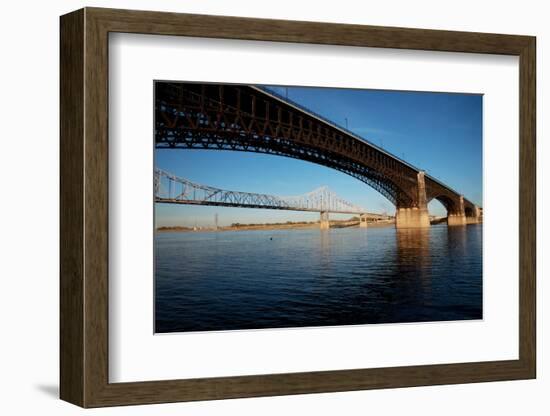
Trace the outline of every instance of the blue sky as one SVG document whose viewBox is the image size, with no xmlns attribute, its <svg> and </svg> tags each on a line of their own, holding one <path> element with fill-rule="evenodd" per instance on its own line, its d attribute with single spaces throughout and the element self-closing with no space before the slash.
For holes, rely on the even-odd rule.
<svg viewBox="0 0 550 416">
<path fill-rule="evenodd" d="M 478 205 L 482 206 L 482 95 L 466 94 L 290 87 L 269 87 L 322 116 L 348 129 L 419 168 L 453 188 Z M 204 150 L 178 150 L 156 149 L 155 154 L 156 166 L 198 183 L 230 190 L 264 193 L 282 196 L 302 194 L 326 185 L 341 197 L 372 212 L 394 212 L 395 208 L 387 199 L 367 185 L 348 175 L 316 164 L 284 157 L 243 152 Z M 318 214 L 286 211 L 234 208 L 185 206 L 156 204 L 156 226 L 182 225 L 187 226 L 209 226 L 214 224 L 214 217 L 217 212 L 220 226 L 235 222 L 246 223 L 318 220 Z M 446 215 L 445 209 L 438 201 L 429 204 L 430 214 Z"/>
</svg>

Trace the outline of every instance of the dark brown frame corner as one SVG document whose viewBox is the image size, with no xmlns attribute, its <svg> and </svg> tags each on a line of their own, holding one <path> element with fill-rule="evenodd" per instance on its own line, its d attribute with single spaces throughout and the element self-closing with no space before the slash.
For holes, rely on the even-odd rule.
<svg viewBox="0 0 550 416">
<path fill-rule="evenodd" d="M 535 37 L 521 36 L 273 20 L 91 8 L 84 8 L 61 17 L 61 87 L 60 98 L 61 158 L 60 327 L 60 395 L 62 399 L 83 407 L 91 407 L 340 391 L 534 378 L 536 374 L 535 283 L 536 244 L 535 143 Z M 520 190 L 519 347 L 519 360 L 330 371 L 128 383 L 109 383 L 108 376 L 108 48 L 108 32 L 117 32 L 358 46 L 511 55 L 519 56 L 520 68 Z"/>
</svg>

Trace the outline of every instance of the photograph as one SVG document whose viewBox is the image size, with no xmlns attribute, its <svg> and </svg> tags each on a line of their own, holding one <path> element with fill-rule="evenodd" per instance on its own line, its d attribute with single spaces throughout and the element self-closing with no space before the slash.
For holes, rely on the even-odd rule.
<svg viewBox="0 0 550 416">
<path fill-rule="evenodd" d="M 376 90 L 315 87 L 206 83 L 158 80 L 154 82 L 154 277 L 155 333 L 194 332 L 476 320 L 483 319 L 483 258 L 482 254 L 483 194 L 482 94 Z"/>
<path fill-rule="evenodd" d="M 225 7 L 155 6 L 153 3 L 129 10 L 101 6 L 41 9 L 29 28 L 40 28 L 41 35 L 17 36 L 15 60 L 59 57 L 26 80 L 6 83 L 17 120 L 6 123 L 13 213 L 5 216 L 24 247 L 24 257 L 10 256 L 16 270 L 38 277 L 29 293 L 29 279 L 4 273 L 15 286 L 9 293 L 5 317 L 27 335 L 15 344 L 39 345 L 36 365 L 20 365 L 21 360 L 6 373 L 34 385 L 9 395 L 14 406 L 30 404 L 53 409 L 53 414 L 81 412 L 81 407 L 140 413 L 148 406 L 221 414 L 312 413 L 311 408 L 331 415 L 343 409 L 383 409 L 391 414 L 441 414 L 441 403 L 455 403 L 457 413 L 535 413 L 549 384 L 540 381 L 540 49 L 549 30 L 540 8 L 526 5 L 501 11 L 495 22 L 496 5 L 444 14 L 438 7 L 385 7 L 382 3 L 324 8 L 290 2 L 264 10 L 267 3 L 232 4 Z M 54 95 L 59 105 L 42 105 L 30 124 L 59 137 L 57 147 L 42 134 L 28 138 L 20 134 L 32 95 L 39 104 Z M 27 185 L 46 178 L 48 163 L 53 186 L 38 186 L 40 209 L 29 198 Z M 40 49 L 40 54 L 21 54 L 21 36 Z M 29 261 L 29 243 L 38 241 L 34 261 Z M 27 85 L 38 91 L 29 96 L 20 88 Z M 43 276 L 49 265 L 56 282 Z M 22 224 L 40 232 L 22 233 Z M 31 143 L 34 151 L 15 149 Z"/>
</svg>

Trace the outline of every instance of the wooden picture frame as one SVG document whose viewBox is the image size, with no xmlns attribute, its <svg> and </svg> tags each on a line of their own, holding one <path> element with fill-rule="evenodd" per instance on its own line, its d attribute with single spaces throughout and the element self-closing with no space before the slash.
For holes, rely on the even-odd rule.
<svg viewBox="0 0 550 416">
<path fill-rule="evenodd" d="M 536 250 L 535 49 L 535 37 L 523 36 L 320 23 L 93 8 L 85 8 L 63 16 L 60 21 L 61 39 L 61 156 L 60 329 L 60 395 L 62 399 L 83 407 L 93 407 L 342 391 L 536 378 L 535 280 Z M 519 56 L 520 74 L 520 143 L 519 150 L 520 160 L 519 347 L 519 359 L 513 360 L 280 374 L 122 383 L 110 383 L 108 377 L 108 67 L 108 36 L 110 32 L 305 43 L 509 55 Z"/>
</svg>

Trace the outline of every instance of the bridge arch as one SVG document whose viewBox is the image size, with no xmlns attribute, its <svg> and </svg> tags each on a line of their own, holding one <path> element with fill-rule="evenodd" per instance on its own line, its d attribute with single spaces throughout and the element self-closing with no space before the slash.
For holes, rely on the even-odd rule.
<svg viewBox="0 0 550 416">
<path fill-rule="evenodd" d="M 209 149 L 264 153 L 300 159 L 339 170 L 362 181 L 383 195 L 396 206 L 396 216 L 402 212 L 411 218 L 419 215 L 426 219 L 421 221 L 406 221 L 404 226 L 428 226 L 426 191 L 434 187 L 434 181 L 412 166 L 361 138 L 300 106 L 269 91 L 249 85 L 232 85 L 167 82 L 155 82 L 155 145 L 157 149 L 166 148 Z M 450 199 L 437 195 L 450 208 Z M 454 192 L 437 183 L 441 187 L 450 195 Z"/>
<path fill-rule="evenodd" d="M 346 133 L 322 120 L 308 114 L 295 116 L 296 109 L 289 104 L 278 101 L 268 93 L 254 87 L 172 83 L 156 83 L 156 96 L 155 140 L 157 148 L 177 148 L 225 150 L 263 153 L 300 159 L 339 170 L 365 183 L 380 193 L 396 206 L 415 206 L 414 177 L 416 173 L 410 168 L 393 161 L 377 149 L 354 137 L 347 137 Z"/>
<path fill-rule="evenodd" d="M 457 212 L 457 201 L 455 201 L 450 197 L 446 195 L 439 195 L 432 198 L 427 201 L 429 204 L 432 200 L 436 200 L 440 202 L 446 210 L 447 214 L 449 214 Z"/>
</svg>

